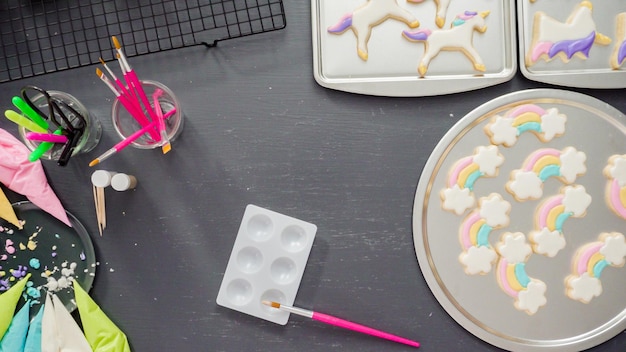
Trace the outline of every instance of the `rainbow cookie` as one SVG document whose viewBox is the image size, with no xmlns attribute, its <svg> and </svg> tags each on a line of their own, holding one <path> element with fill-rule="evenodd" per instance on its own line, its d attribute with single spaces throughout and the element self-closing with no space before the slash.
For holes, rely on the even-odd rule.
<svg viewBox="0 0 626 352">
<path fill-rule="evenodd" d="M 545 305 L 547 301 L 545 294 L 547 287 L 543 281 L 529 277 L 526 272 L 525 267 L 525 263 L 520 262 L 516 263 L 509 263 L 505 258 L 501 258 L 498 262 L 497 267 L 497 276 L 498 282 L 502 290 L 510 296 L 515 299 L 514 305 L 516 309 L 526 312 L 529 316 L 535 314 L 540 307 Z"/>
<path fill-rule="evenodd" d="M 626 154 L 622 155 L 614 155 L 609 158 L 608 165 L 604 168 L 603 173 L 609 180 L 605 191 L 606 195 L 605 198 L 610 209 L 612 209 L 615 214 L 626 220 Z"/>
<path fill-rule="evenodd" d="M 616 70 L 620 68 L 622 64 L 626 61 L 626 12 L 621 12 L 623 13 L 618 14 L 617 18 L 616 41 L 610 61 L 611 67 Z"/>
<path fill-rule="evenodd" d="M 615 267 L 621 267 L 625 264 L 626 250 L 626 241 L 623 234 L 615 232 L 610 233 L 602 233 L 599 237 L 598 241 L 585 244 L 578 249 L 575 255 L 572 265 L 572 274 L 565 279 L 566 289 L 566 295 L 570 298 L 585 303 L 589 303 L 594 297 L 598 297 L 602 292 L 602 285 L 600 280 L 600 276 L 603 270 L 608 266 Z"/>
<path fill-rule="evenodd" d="M 459 261 L 464 265 L 465 271 L 468 275 L 485 274 L 489 272 L 497 257 L 496 253 L 489 243 L 489 235 L 494 230 L 507 226 L 509 222 L 509 214 L 511 207 L 510 203 L 504 200 L 500 194 L 493 193 L 486 197 L 480 198 L 478 208 L 469 214 L 462 223 L 459 229 L 459 235 L 460 241 L 463 251 L 459 256 Z"/>
<path fill-rule="evenodd" d="M 535 253 L 542 254 L 553 258 L 559 251 L 565 247 L 566 241 L 563 232 L 564 221 L 571 217 L 582 218 L 586 213 L 586 211 L 591 202 L 592 198 L 581 185 L 564 186 L 559 194 L 548 198 L 539 205 L 535 214 L 535 225 L 537 230 L 529 233 L 529 240 L 532 244 L 533 249 Z"/>
<path fill-rule="evenodd" d="M 541 58 L 547 61 L 551 61 L 556 56 L 560 57 L 563 62 L 567 63 L 575 55 L 585 60 L 588 57 L 593 44 L 607 45 L 611 42 L 610 38 L 597 32 L 595 23 L 592 16 L 592 11 L 593 7 L 591 1 L 582 1 L 573 10 L 566 22 L 561 22 L 540 11 L 536 12 L 533 21 L 532 38 L 530 46 L 525 59 L 526 66 L 532 66 Z"/>
<path fill-rule="evenodd" d="M 485 66 L 478 52 L 473 45 L 473 34 L 475 30 L 483 34 L 487 29 L 485 18 L 489 15 L 490 11 L 479 12 L 465 11 L 464 13 L 457 16 L 449 29 L 408 31 L 403 31 L 402 36 L 411 42 L 424 42 L 425 46 L 425 52 L 418 66 L 419 76 L 424 77 L 427 71 L 431 60 L 439 54 L 441 50 L 448 51 L 461 51 L 472 63 L 475 70 L 481 72 L 486 70 Z"/>
<path fill-rule="evenodd" d="M 399 5 L 398 0 L 368 0 L 367 3 L 359 7 L 352 12 L 345 15 L 340 19 L 338 23 L 327 28 L 328 33 L 333 34 L 342 34 L 350 28 L 357 38 L 357 54 L 363 61 L 367 61 L 368 57 L 368 50 L 367 46 L 371 33 L 372 27 L 379 25 L 389 19 L 394 19 L 405 23 L 411 28 L 418 28 L 419 22 L 410 12 Z"/>
<path fill-rule="evenodd" d="M 566 147 L 561 151 L 551 148 L 539 149 L 529 155 L 523 165 L 521 169 L 513 170 L 506 185 L 506 189 L 519 201 L 531 199 L 537 199 L 541 197 L 543 193 L 543 184 L 548 178 L 555 177 L 559 179 L 566 184 L 571 184 L 575 182 L 577 177 L 584 174 L 586 171 L 585 160 L 586 162 L 586 153 L 578 151 L 572 147 Z"/>
<path fill-rule="evenodd" d="M 447 10 L 451 1 L 452 0 L 434 0 L 435 3 L 437 8 L 435 22 L 438 27 L 441 28 L 444 26 L 447 12 Z M 410 3 L 422 3 L 426 0 L 406 0 Z"/>
<path fill-rule="evenodd" d="M 474 155 L 465 157 L 455 163 L 449 172 L 447 182 L 447 188 L 441 191 L 440 195 L 443 209 L 454 212 L 455 214 L 460 215 L 475 204 L 475 198 L 473 192 L 475 182 L 482 177 L 493 177 L 497 176 L 499 166 L 504 162 L 504 158 L 494 145 L 476 147 Z"/>
<path fill-rule="evenodd" d="M 492 144 L 509 147 L 515 144 L 520 136 L 525 132 L 531 132 L 537 136 L 542 142 L 547 142 L 563 134 L 565 130 L 565 125 L 567 118 L 564 114 L 560 114 L 556 108 L 550 108 L 546 110 L 534 104 L 523 104 L 508 111 L 505 116 L 497 115 L 492 118 L 489 124 L 485 126 L 484 131 L 489 137 Z"/>
</svg>

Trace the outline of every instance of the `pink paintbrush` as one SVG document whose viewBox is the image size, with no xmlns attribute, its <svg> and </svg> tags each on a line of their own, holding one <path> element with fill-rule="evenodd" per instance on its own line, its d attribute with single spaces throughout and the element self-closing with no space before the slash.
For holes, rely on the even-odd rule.
<svg viewBox="0 0 626 352">
<path fill-rule="evenodd" d="M 133 69 L 129 65 L 123 52 L 121 45 L 116 37 L 112 35 L 112 40 L 117 52 L 117 56 L 125 78 L 126 82 L 135 90 L 149 115 L 152 122 L 159 121 L 156 113 L 150 103 L 141 83 Z M 160 141 L 161 137 L 157 130 L 149 132 L 155 141 Z"/>
<path fill-rule="evenodd" d="M 415 347 L 419 347 L 420 346 L 419 342 L 410 340 L 378 330 L 358 324 L 325 314 L 307 310 L 301 308 L 286 306 L 276 302 L 268 301 L 262 301 L 262 303 L 268 306 L 288 312 L 306 317 L 328 324 L 340 327 L 362 333 L 400 343 Z"/>
</svg>

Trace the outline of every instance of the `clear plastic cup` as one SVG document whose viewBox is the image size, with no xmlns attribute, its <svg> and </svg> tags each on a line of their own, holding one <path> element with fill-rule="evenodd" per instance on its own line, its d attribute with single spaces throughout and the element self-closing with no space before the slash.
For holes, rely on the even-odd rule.
<svg viewBox="0 0 626 352">
<path fill-rule="evenodd" d="M 102 126 L 100 122 L 80 101 L 70 94 L 63 92 L 50 90 L 46 92 L 53 98 L 59 99 L 67 104 L 74 109 L 84 117 L 86 124 L 83 133 L 72 152 L 72 156 L 88 152 L 94 149 L 98 144 L 101 138 L 102 132 Z M 41 155 L 40 159 L 53 160 L 58 160 L 65 147 L 65 144 L 55 143 L 50 149 Z M 47 97 L 40 93 L 38 93 L 29 100 L 44 113 L 48 113 L 49 106 Z M 33 152 L 41 142 L 28 139 L 26 136 L 27 130 L 21 126 L 18 129 L 20 136 L 25 145 Z M 61 104 L 57 104 L 69 121 L 75 124 L 78 117 L 71 111 L 66 108 Z M 55 124 L 48 120 L 50 133 L 52 133 L 56 128 Z M 56 120 L 64 126 L 66 125 L 61 118 L 57 116 Z"/>
<path fill-rule="evenodd" d="M 179 100 L 171 90 L 166 86 L 159 82 L 147 80 L 142 80 L 141 84 L 152 109 L 155 107 L 154 98 L 156 94 L 162 113 L 166 116 L 165 121 L 165 129 L 170 142 L 174 141 L 182 130 L 183 124 L 183 114 Z M 142 124 L 134 117 L 122 103 L 120 99 L 116 99 L 113 104 L 112 109 L 112 120 L 114 128 L 121 139 L 125 139 L 132 135 L 136 132 L 143 128 L 146 122 L 151 122 L 150 114 L 144 111 L 143 114 L 146 118 Z M 132 146 L 139 149 L 151 149 L 162 147 L 166 142 L 164 139 L 158 138 L 156 126 L 152 133 L 146 132 L 129 144 Z M 142 101 L 136 96 L 139 101 Z"/>
</svg>

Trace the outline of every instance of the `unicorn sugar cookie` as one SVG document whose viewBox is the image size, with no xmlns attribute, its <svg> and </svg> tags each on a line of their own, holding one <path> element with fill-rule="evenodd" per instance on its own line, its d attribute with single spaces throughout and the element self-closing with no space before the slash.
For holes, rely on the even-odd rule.
<svg viewBox="0 0 626 352">
<path fill-rule="evenodd" d="M 566 295 L 571 299 L 579 301 L 583 303 L 589 303 L 594 297 L 598 297 L 602 292 L 602 285 L 600 280 L 600 276 L 603 270 L 607 267 L 620 267 L 624 266 L 626 254 L 626 241 L 623 234 L 616 232 L 610 233 L 602 233 L 599 237 L 598 241 L 585 244 L 578 249 L 574 257 L 572 264 L 572 274 L 567 277 L 565 281 L 566 285 Z"/>
<path fill-rule="evenodd" d="M 363 61 L 367 61 L 368 57 L 368 51 L 367 44 L 371 34 L 372 28 L 389 19 L 394 19 L 405 23 L 411 28 L 418 28 L 419 22 L 410 12 L 399 5 L 398 0 L 368 0 L 367 3 L 359 7 L 352 12 L 345 15 L 334 25 L 328 27 L 327 32 L 333 34 L 342 34 L 350 28 L 357 38 L 357 54 Z"/>
<path fill-rule="evenodd" d="M 411 42 L 423 42 L 425 47 L 425 52 L 418 66 L 418 71 L 421 77 L 424 77 L 427 71 L 431 60 L 439 54 L 441 50 L 448 51 L 460 51 L 472 62 L 474 70 L 482 72 L 486 70 L 485 66 L 478 52 L 473 45 L 473 34 L 475 30 L 483 34 L 487 29 L 485 18 L 489 15 L 490 11 L 479 12 L 465 11 L 464 13 L 457 16 L 449 29 L 435 30 L 431 30 L 403 31 L 402 36 Z"/>
<path fill-rule="evenodd" d="M 437 8 L 436 13 L 435 23 L 439 28 L 443 28 L 445 21 L 448 8 L 450 4 L 451 0 L 434 0 L 435 3 Z M 422 3 L 426 0 L 407 0 L 408 2 L 413 3 Z"/>
<path fill-rule="evenodd" d="M 617 18 L 616 41 L 610 61 L 611 67 L 616 70 L 620 68 L 626 60 L 626 12 L 618 14 Z"/>
<path fill-rule="evenodd" d="M 569 217 L 580 218 L 586 215 L 587 209 L 591 202 L 592 198 L 586 191 L 582 185 L 564 186 L 559 194 L 549 197 L 540 204 L 535 213 L 535 226 L 537 230 L 530 232 L 528 236 L 533 248 L 534 252 L 540 254 L 550 257 L 554 257 L 559 251 L 565 247 L 566 242 L 563 230 L 564 223 Z"/>
<path fill-rule="evenodd" d="M 598 32 L 592 14 L 593 4 L 589 1 L 583 1 L 576 6 L 568 18 L 565 22 L 561 22 L 549 16 L 545 13 L 541 11 L 536 12 L 533 19 L 532 37 L 531 44 L 525 58 L 525 62 L 527 67 L 534 65 L 541 57 L 546 61 L 550 61 L 557 56 L 565 63 L 569 62 L 572 57 L 576 56 L 582 59 L 586 59 L 588 57 L 593 44 L 606 45 L 610 44 L 611 40 L 610 38 Z"/>
</svg>

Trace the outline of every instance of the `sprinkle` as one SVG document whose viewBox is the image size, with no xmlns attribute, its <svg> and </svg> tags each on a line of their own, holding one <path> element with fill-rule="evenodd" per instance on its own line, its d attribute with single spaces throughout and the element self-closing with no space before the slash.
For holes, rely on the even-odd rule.
<svg viewBox="0 0 626 352">
<path fill-rule="evenodd" d="M 85 255 L 84 251 L 81 251 L 80 255 L 79 256 L 82 262 L 83 261 L 86 259 L 86 255 Z"/>
<path fill-rule="evenodd" d="M 57 255 L 57 253 L 56 252 L 52 252 L 51 255 L 54 259 Z"/>
<path fill-rule="evenodd" d="M 41 265 L 39 259 L 35 258 L 31 258 L 29 262 L 29 266 L 34 269 L 39 269 Z"/>
</svg>

